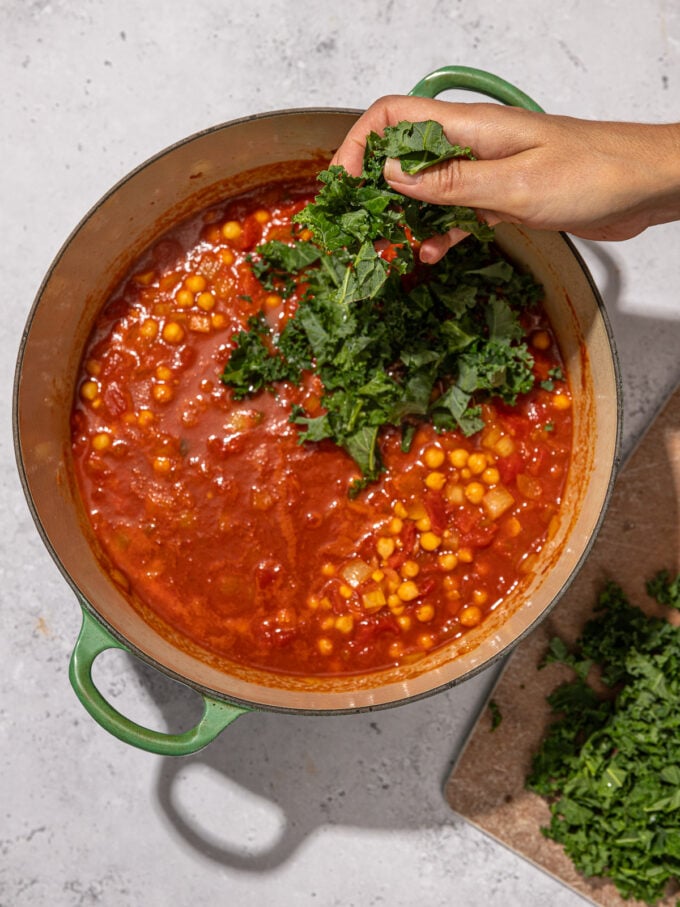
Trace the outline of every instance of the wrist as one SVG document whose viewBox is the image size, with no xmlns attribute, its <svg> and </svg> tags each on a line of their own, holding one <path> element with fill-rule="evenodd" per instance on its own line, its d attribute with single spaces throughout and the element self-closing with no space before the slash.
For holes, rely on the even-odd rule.
<svg viewBox="0 0 680 907">
<path fill-rule="evenodd" d="M 641 175 L 642 194 L 641 207 L 649 216 L 649 225 L 659 224 L 680 219 L 680 124 L 668 124 L 650 125 L 644 128 L 644 144 L 638 164 Z"/>
</svg>

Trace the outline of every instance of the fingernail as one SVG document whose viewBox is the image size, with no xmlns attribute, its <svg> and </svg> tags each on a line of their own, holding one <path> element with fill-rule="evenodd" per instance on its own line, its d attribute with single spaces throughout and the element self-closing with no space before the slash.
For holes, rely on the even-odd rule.
<svg viewBox="0 0 680 907">
<path fill-rule="evenodd" d="M 384 173 L 385 179 L 389 182 L 395 182 L 406 185 L 414 185 L 420 182 L 421 178 L 421 174 L 408 174 L 402 170 L 401 162 L 397 159 L 387 158 L 384 168 Z"/>
<path fill-rule="evenodd" d="M 440 256 L 435 252 L 431 249 L 427 247 L 421 247 L 419 253 L 419 257 L 420 261 L 426 264 L 434 264 L 438 260 Z"/>
</svg>

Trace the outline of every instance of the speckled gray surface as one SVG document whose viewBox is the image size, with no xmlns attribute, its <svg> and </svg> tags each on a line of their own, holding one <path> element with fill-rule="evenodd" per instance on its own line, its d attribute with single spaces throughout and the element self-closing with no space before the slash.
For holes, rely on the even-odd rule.
<svg viewBox="0 0 680 907">
<path fill-rule="evenodd" d="M 371 715 L 316 719 L 254 713 L 243 717 L 200 755 L 175 761 L 135 751 L 107 735 L 84 712 L 67 683 L 67 662 L 80 623 L 76 603 L 39 539 L 24 503 L 14 464 L 10 426 L 10 387 L 21 331 L 41 278 L 67 235 L 90 206 L 120 177 L 155 152 L 192 132 L 248 113 L 309 105 L 363 107 L 385 92 L 405 92 L 437 65 L 456 63 L 488 69 L 517 84 L 553 112 L 591 117 L 674 121 L 680 114 L 680 10 L 670 0 L 539 3 L 346 0 L 341 4 L 200 0 L 191 3 L 121 0 L 0 0 L 1 167 L 0 173 L 2 400 L 0 619 L 0 904 L 6 907 L 89 905 L 124 907 L 201 904 L 390 907 L 457 905 L 577 907 L 585 901 L 452 815 L 441 792 L 447 770 L 491 679 L 489 673 L 430 700 Z M 625 388 L 625 447 L 630 449 L 680 375 L 680 277 L 677 252 L 680 225 L 670 225 L 621 245 L 580 244 L 605 296 L 620 354 Z M 194 696 L 120 654 L 111 653 L 96 662 L 96 675 L 107 695 L 131 716 L 161 728 L 188 727 L 198 711 Z"/>
</svg>

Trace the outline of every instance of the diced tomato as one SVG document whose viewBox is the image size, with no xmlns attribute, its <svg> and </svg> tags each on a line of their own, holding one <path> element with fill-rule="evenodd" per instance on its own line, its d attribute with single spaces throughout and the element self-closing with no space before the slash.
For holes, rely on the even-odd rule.
<svg viewBox="0 0 680 907">
<path fill-rule="evenodd" d="M 266 621 L 262 623 L 261 632 L 262 639 L 270 646 L 280 648 L 285 647 L 292 643 L 299 634 L 299 630 L 296 626 L 290 627 L 283 627 L 270 624 Z"/>
<path fill-rule="evenodd" d="M 499 458 L 495 464 L 498 469 L 502 483 L 507 485 L 513 482 L 518 474 L 524 469 L 524 463 L 523 459 L 519 453 L 515 452 L 506 457 Z"/>
<path fill-rule="evenodd" d="M 105 406 L 109 414 L 114 417 L 118 417 L 128 410 L 128 396 L 115 381 L 111 381 L 105 385 L 102 396 Z"/>
<path fill-rule="evenodd" d="M 446 507 L 446 503 L 441 493 L 429 491 L 424 498 L 424 505 L 431 523 L 431 529 L 435 534 L 440 535 L 444 532 L 448 525 L 448 517 Z"/>
<path fill-rule="evenodd" d="M 463 545 L 469 545 L 476 548 L 480 548 L 489 546 L 493 540 L 498 530 L 498 524 L 494 522 L 482 526 L 478 526 L 460 540 Z"/>
<path fill-rule="evenodd" d="M 271 561 L 264 561 L 257 565 L 255 576 L 256 585 L 260 589 L 266 589 L 273 585 L 277 579 L 280 579 L 281 565 Z"/>
<path fill-rule="evenodd" d="M 479 512 L 469 507 L 465 507 L 456 511 L 453 516 L 453 522 L 456 529 L 461 533 L 465 535 L 470 533 L 481 516 Z"/>
<path fill-rule="evenodd" d="M 389 263 L 393 261 L 397 256 L 398 252 L 403 246 L 403 244 L 392 244 L 377 248 L 377 243 L 376 246 L 379 256 L 385 261 Z"/>
<path fill-rule="evenodd" d="M 430 576 L 419 579 L 418 586 L 421 598 L 424 598 L 432 592 L 436 586 L 437 582 L 434 576 Z"/>
<path fill-rule="evenodd" d="M 394 570 L 398 570 L 408 558 L 412 556 L 416 546 L 417 534 L 416 526 L 412 521 L 408 520 L 403 525 L 399 538 L 401 543 L 401 547 L 397 548 L 393 554 L 387 559 L 387 566 Z"/>
<path fill-rule="evenodd" d="M 399 570 L 404 563 L 408 558 L 409 554 L 402 549 L 399 549 L 387 559 L 387 566 L 393 570 Z"/>
<path fill-rule="evenodd" d="M 386 633 L 391 634 L 398 634 L 399 628 L 394 617 L 390 614 L 380 612 L 378 615 L 362 621 L 358 624 L 354 638 L 359 646 L 367 644 L 378 636 Z"/>
<path fill-rule="evenodd" d="M 400 535 L 400 537 L 402 544 L 402 550 L 406 555 L 410 555 L 414 551 L 417 536 L 416 525 L 411 521 L 406 521 L 403 526 Z"/>
<path fill-rule="evenodd" d="M 526 471 L 533 476 L 538 476 L 542 474 L 545 468 L 545 463 L 548 453 L 545 447 L 536 447 L 530 460 L 526 467 Z"/>
<path fill-rule="evenodd" d="M 249 250 L 253 249 L 261 240 L 261 234 L 262 232 L 260 224 L 253 217 L 247 217 L 243 223 L 243 231 L 240 238 L 242 244 L 242 248 Z"/>
</svg>

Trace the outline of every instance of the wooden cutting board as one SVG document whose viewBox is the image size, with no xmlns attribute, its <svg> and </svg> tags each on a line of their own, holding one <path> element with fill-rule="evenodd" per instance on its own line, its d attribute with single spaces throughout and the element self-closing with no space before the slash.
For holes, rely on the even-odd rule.
<svg viewBox="0 0 680 907">
<path fill-rule="evenodd" d="M 663 568 L 675 575 L 680 569 L 680 388 L 674 392 L 618 476 L 602 529 L 581 572 L 550 615 L 512 654 L 490 696 L 500 709 L 501 724 L 492 731 L 490 709 L 485 705 L 447 781 L 444 794 L 453 809 L 470 822 L 602 907 L 629 907 L 640 902 L 623 901 L 612 884 L 583 879 L 559 845 L 543 837 L 539 829 L 550 821 L 546 801 L 524 789 L 524 780 L 530 768 L 531 759 L 551 720 L 546 696 L 562 681 L 573 678 L 571 672 L 558 664 L 537 670 L 552 637 L 557 635 L 573 643 L 592 611 L 598 593 L 607 579 L 616 580 L 633 603 L 654 613 L 656 605 L 645 594 L 645 581 Z M 675 896 L 663 904 L 675 905 Z"/>
</svg>

